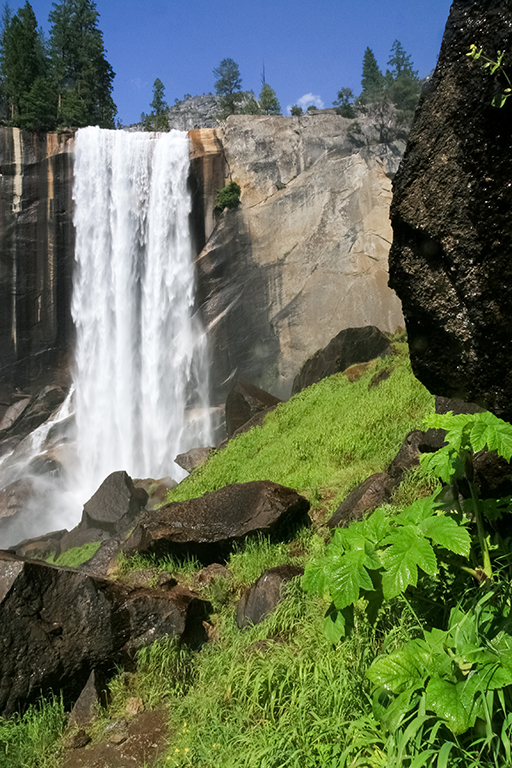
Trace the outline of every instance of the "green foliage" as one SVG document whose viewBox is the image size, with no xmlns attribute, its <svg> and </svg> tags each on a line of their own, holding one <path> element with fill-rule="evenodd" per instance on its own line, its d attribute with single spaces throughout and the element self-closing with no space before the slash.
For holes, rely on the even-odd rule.
<svg viewBox="0 0 512 768">
<path fill-rule="evenodd" d="M 418 568 L 432 578 L 438 574 L 438 548 L 467 557 L 470 551 L 470 537 L 467 530 L 450 517 L 439 515 L 431 497 L 419 500 L 398 515 L 392 516 L 379 509 L 363 521 L 354 523 L 348 528 L 335 530 L 333 538 L 322 557 L 309 563 L 303 579 L 303 588 L 315 594 L 329 595 L 333 605 L 325 619 L 325 631 L 334 643 L 346 634 L 347 624 L 352 627 L 354 602 L 365 597 L 367 614 L 370 621 L 374 621 L 384 601 L 396 597 L 418 583 Z"/>
<path fill-rule="evenodd" d="M 259 99 L 260 107 L 263 113 L 269 115 L 281 115 L 281 108 L 275 92 L 268 83 L 263 83 Z"/>
<path fill-rule="evenodd" d="M 5 768 L 54 768 L 58 748 L 56 744 L 62 733 L 66 724 L 67 717 L 61 700 L 54 699 L 48 702 L 42 702 L 36 706 L 31 706 L 24 715 L 14 715 L 11 719 L 7 720 L 0 718 L 0 765 Z"/>
<path fill-rule="evenodd" d="M 221 97 L 220 102 L 221 110 L 219 116 L 222 119 L 236 112 L 238 106 L 243 98 L 241 87 L 242 82 L 238 64 L 232 58 L 226 58 L 221 61 L 218 67 L 213 70 L 213 73 L 216 78 L 215 85 L 216 93 Z"/>
<path fill-rule="evenodd" d="M 295 105 L 294 104 L 291 108 L 291 115 L 294 116 L 301 116 L 303 113 L 302 107 Z"/>
<path fill-rule="evenodd" d="M 239 206 L 240 200 L 241 188 L 235 181 L 229 182 L 222 188 L 217 191 L 215 199 L 215 210 L 220 212 L 227 208 L 233 209 Z"/>
<path fill-rule="evenodd" d="M 34 109 L 35 88 L 41 94 L 41 81 L 47 82 L 48 72 L 48 62 L 41 33 L 38 31 L 36 18 L 30 2 L 26 2 L 13 17 L 7 8 L 4 12 L 0 42 L 0 69 L 3 91 L 7 100 L 7 106 L 13 124 L 22 126 L 27 123 L 27 117 L 24 111 L 27 101 L 31 101 Z"/>
<path fill-rule="evenodd" d="M 117 109 L 111 96 L 113 85 L 114 73 L 105 56 L 102 32 L 96 27 L 99 15 L 93 0 L 61 0 L 54 3 L 48 20 L 53 24 L 50 33 L 50 50 L 54 76 L 59 96 L 58 119 L 59 125 L 67 126 L 71 125 L 79 127 L 85 125 L 96 124 L 104 128 L 114 128 Z"/>
<path fill-rule="evenodd" d="M 98 549 L 101 543 L 102 542 L 91 542 L 78 547 L 74 547 L 67 550 L 60 555 L 55 559 L 52 555 L 47 561 L 51 563 L 60 566 L 73 567 L 77 567 L 91 559 Z"/>
<path fill-rule="evenodd" d="M 353 119 L 357 116 L 353 106 L 354 94 L 350 88 L 342 88 L 338 93 L 338 97 L 332 104 L 337 107 L 336 113 L 346 118 Z"/>
<path fill-rule="evenodd" d="M 168 105 L 164 98 L 165 87 L 158 77 L 154 82 L 153 87 L 153 99 L 150 105 L 153 111 L 147 115 L 143 113 L 141 119 L 145 131 L 169 131 L 169 121 L 167 115 Z"/>
<path fill-rule="evenodd" d="M 487 57 L 483 52 L 483 48 L 478 49 L 476 45 L 472 44 L 469 51 L 466 55 L 476 61 L 482 59 L 482 67 L 489 70 L 489 74 L 500 76 L 507 82 L 502 86 L 492 100 L 492 105 L 498 108 L 502 108 L 512 93 L 512 82 L 505 68 L 504 63 L 505 51 L 498 50 L 496 60 Z"/>
<path fill-rule="evenodd" d="M 362 74 L 362 91 L 358 99 L 359 103 L 364 104 L 370 103 L 376 101 L 381 95 L 384 89 L 385 82 L 384 77 L 378 65 L 373 51 L 367 46 L 363 57 Z"/>
</svg>

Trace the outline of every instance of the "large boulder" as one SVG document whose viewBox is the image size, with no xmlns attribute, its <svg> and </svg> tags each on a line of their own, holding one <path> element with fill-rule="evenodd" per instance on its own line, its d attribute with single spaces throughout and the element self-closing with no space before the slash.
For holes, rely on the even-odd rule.
<svg viewBox="0 0 512 768">
<path fill-rule="evenodd" d="M 235 432 L 241 428 L 255 416 L 263 411 L 267 412 L 282 401 L 278 398 L 248 382 L 239 379 L 235 384 L 230 391 L 226 400 L 226 426 L 228 437 L 232 437 Z"/>
<path fill-rule="evenodd" d="M 89 528 L 98 528 L 114 533 L 121 527 L 131 523 L 145 505 L 148 499 L 148 494 L 144 489 L 135 486 L 130 476 L 124 471 L 115 471 L 106 478 L 92 497 L 84 505 L 81 526 Z"/>
<path fill-rule="evenodd" d="M 71 569 L 59 568 L 35 561 L 27 561 L 5 551 L 0 553 L 0 710 L 0 716 L 8 716 L 27 707 L 42 695 L 62 691 L 65 703 L 69 705 L 77 699 L 94 668 L 108 674 L 114 667 L 132 657 L 135 651 L 163 636 L 179 637 L 197 646 L 204 637 L 203 621 L 207 614 L 207 604 L 189 591 L 179 587 L 167 590 L 131 588 L 120 583 L 97 578 Z"/>
<path fill-rule="evenodd" d="M 294 394 L 326 377 L 345 370 L 356 363 L 365 363 L 375 358 L 388 355 L 391 351 L 388 337 L 375 326 L 368 326 L 357 328 L 348 328 L 343 330 L 333 338 L 325 348 L 317 351 L 312 357 L 305 362 L 293 383 L 292 393 Z"/>
<path fill-rule="evenodd" d="M 512 5 L 498 0 L 453 0 L 437 66 L 424 91 L 414 121 L 404 159 L 394 180 L 391 218 L 394 234 L 390 257 L 390 283 L 401 299 L 407 328 L 413 370 L 432 393 L 478 403 L 507 419 L 512 419 L 512 357 L 510 339 L 512 320 L 512 185 L 512 155 L 511 150 L 512 98 L 500 109 L 492 105 L 493 96 L 507 84 L 499 74 L 494 75 L 466 55 L 472 45 L 482 46 L 487 57 L 496 57 L 498 50 L 510 51 L 512 43 Z"/>
<path fill-rule="evenodd" d="M 397 483 L 385 473 L 376 473 L 369 477 L 352 490 L 332 515 L 327 524 L 329 528 L 348 527 L 352 522 L 361 520 L 367 513 L 374 510 L 382 504 L 390 501 L 392 493 Z"/>
<path fill-rule="evenodd" d="M 201 497 L 173 503 L 151 512 L 145 511 L 140 515 L 134 530 L 123 546 L 124 552 L 130 556 L 138 552 L 161 556 L 169 554 L 181 558 L 188 556 L 197 557 L 204 565 L 225 560 L 234 544 L 261 534 L 275 538 L 285 535 L 291 529 L 299 525 L 310 522 L 308 514 L 309 502 L 293 490 L 269 481 L 254 481 L 247 483 L 230 485 Z"/>
</svg>

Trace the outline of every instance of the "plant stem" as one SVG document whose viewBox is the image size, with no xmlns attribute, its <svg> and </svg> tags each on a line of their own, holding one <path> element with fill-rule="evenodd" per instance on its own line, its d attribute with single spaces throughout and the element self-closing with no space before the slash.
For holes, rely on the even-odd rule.
<svg viewBox="0 0 512 768">
<path fill-rule="evenodd" d="M 479 541 L 483 559 L 483 571 L 488 578 L 492 579 L 492 569 L 489 550 L 485 533 L 478 495 L 476 489 L 474 482 L 470 480 L 469 484 L 477 526 Z"/>
</svg>

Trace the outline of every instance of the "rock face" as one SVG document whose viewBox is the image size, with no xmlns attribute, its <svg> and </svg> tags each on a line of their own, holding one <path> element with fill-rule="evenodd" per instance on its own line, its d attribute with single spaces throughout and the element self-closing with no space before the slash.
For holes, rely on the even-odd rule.
<svg viewBox="0 0 512 768">
<path fill-rule="evenodd" d="M 0 127 L 0 401 L 8 396 L 14 386 L 30 386 L 32 391 L 53 380 L 71 339 L 70 301 L 71 269 L 73 261 L 74 233 L 72 222 L 72 143 L 69 135 L 52 133 L 39 136 L 11 128 Z"/>
<path fill-rule="evenodd" d="M 309 502 L 293 490 L 269 481 L 256 481 L 247 483 L 230 485 L 201 497 L 179 502 L 174 502 L 155 511 L 142 513 L 133 532 L 122 547 L 128 556 L 137 553 L 163 555 L 170 554 L 179 558 L 193 556 L 206 565 L 224 560 L 228 555 L 234 544 L 259 534 L 274 537 L 280 536 L 299 525 L 310 522 L 308 515 Z"/>
<path fill-rule="evenodd" d="M 478 403 L 506 418 L 512 418 L 512 369 L 509 332 L 512 325 L 512 185 L 512 157 L 510 150 L 512 99 L 500 110 L 491 105 L 494 94 L 506 84 L 466 56 L 472 43 L 482 47 L 490 58 L 499 50 L 509 51 L 512 43 L 512 5 L 494 0 L 454 0 L 446 29 L 438 63 L 418 108 L 404 159 L 395 179 L 391 215 L 394 235 L 390 258 L 390 283 L 402 300 L 415 375 L 434 393 Z"/>
<path fill-rule="evenodd" d="M 224 211 L 198 259 L 198 295 L 215 355 L 212 374 L 213 389 L 220 402 L 225 397 L 233 377 L 244 378 L 280 397 L 288 397 L 294 378 L 305 359 L 324 346 L 343 327 L 374 325 L 391 332 L 402 322 L 400 303 L 388 286 L 387 257 L 392 234 L 387 216 L 391 199 L 391 180 L 404 148 L 404 142 L 360 146 L 350 135 L 351 121 L 332 113 L 293 118 L 232 116 L 214 131 L 223 150 L 227 166 L 226 176 L 241 184 L 241 208 Z"/>
<path fill-rule="evenodd" d="M 115 664 L 127 659 L 138 649 L 165 635 L 180 637 L 198 643 L 203 632 L 202 621 L 206 616 L 206 604 L 190 592 L 178 587 L 160 592 L 152 589 L 134 589 L 75 571 L 23 560 L 10 553 L 0 552 L 0 716 L 8 716 L 34 702 L 42 695 L 61 690 L 68 706 L 78 698 L 93 669 L 109 673 Z"/>
</svg>

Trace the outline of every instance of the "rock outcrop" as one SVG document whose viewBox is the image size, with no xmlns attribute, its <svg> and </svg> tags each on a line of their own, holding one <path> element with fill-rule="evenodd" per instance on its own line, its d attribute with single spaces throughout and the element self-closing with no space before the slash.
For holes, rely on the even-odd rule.
<svg viewBox="0 0 512 768">
<path fill-rule="evenodd" d="M 241 184 L 241 207 L 223 212 L 198 261 L 198 296 L 214 353 L 212 387 L 219 402 L 224 398 L 234 376 L 244 378 L 280 397 L 287 397 L 302 363 L 344 327 L 375 325 L 385 331 L 393 331 L 402 321 L 400 303 L 388 286 L 387 258 L 391 237 L 388 214 L 391 197 L 391 182 L 405 145 L 401 140 L 390 144 L 359 145 L 349 131 L 352 122 L 333 113 L 293 118 L 275 117 L 232 116 L 214 131 L 227 163 L 226 176 Z"/>
<path fill-rule="evenodd" d="M 512 418 L 512 368 L 510 340 L 512 321 L 512 156 L 510 152 L 512 98 L 500 109 L 492 106 L 493 97 L 507 83 L 465 55 L 473 43 L 482 48 L 487 56 L 495 58 L 498 50 L 511 51 L 512 39 L 512 5 L 498 0 L 454 0 L 436 69 L 429 81 L 416 114 L 404 160 L 394 180 L 391 214 L 394 235 L 390 258 L 390 283 L 402 300 L 414 373 L 433 393 L 479 403 L 508 419 Z"/>
<path fill-rule="evenodd" d="M 179 558 L 195 557 L 205 565 L 225 560 L 235 544 L 260 534 L 274 538 L 283 536 L 300 525 L 311 522 L 308 515 L 309 502 L 292 489 L 267 481 L 254 481 L 226 486 L 217 491 L 208 493 L 201 497 L 179 502 L 173 502 L 153 512 L 142 512 L 132 533 L 123 546 L 124 551 L 128 556 L 138 553 L 162 556 L 170 554 Z"/>
<path fill-rule="evenodd" d="M 182 638 L 196 646 L 204 637 L 203 621 L 207 614 L 207 605 L 188 590 L 176 586 L 168 590 L 136 589 L 68 569 L 58 568 L 42 563 L 24 560 L 6 552 L 0 552 L 0 716 L 8 716 L 54 691 L 61 691 L 67 706 L 77 700 L 93 669 L 108 673 L 113 671 L 114 665 L 127 660 L 140 648 L 165 635 Z"/>
<path fill-rule="evenodd" d="M 325 348 L 317 351 L 312 357 L 305 362 L 293 383 L 292 393 L 294 394 L 326 377 L 345 370 L 353 365 L 367 362 L 378 357 L 383 357 L 391 353 L 391 349 L 388 338 L 375 325 L 359 328 L 348 328 L 343 330 L 333 338 Z M 348 379 L 357 380 L 356 375 Z"/>
</svg>

